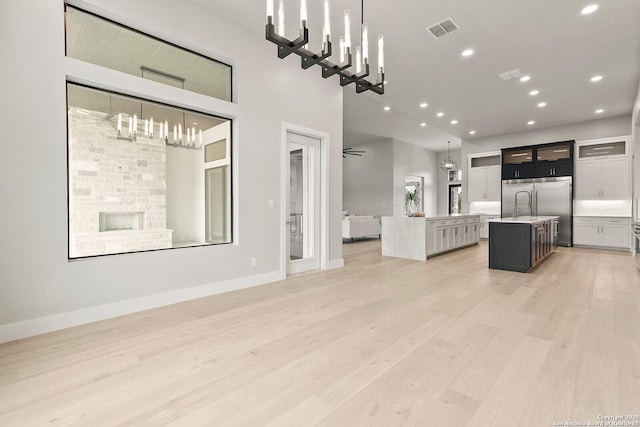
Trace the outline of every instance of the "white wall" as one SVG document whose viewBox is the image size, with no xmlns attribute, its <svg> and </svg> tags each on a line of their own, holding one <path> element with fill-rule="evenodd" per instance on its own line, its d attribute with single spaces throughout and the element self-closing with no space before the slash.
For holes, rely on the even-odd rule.
<svg viewBox="0 0 640 427">
<path fill-rule="evenodd" d="M 422 177 L 424 181 L 423 194 L 423 209 L 427 217 L 437 214 L 438 170 L 439 170 L 436 153 L 421 147 L 394 139 L 393 149 L 393 216 L 405 216 L 405 176 L 410 175 Z"/>
<path fill-rule="evenodd" d="M 94 0 L 74 3 L 122 23 L 234 65 L 234 96 L 237 105 L 215 100 L 64 57 L 63 0 L 36 0 L 27 2 L 4 2 L 0 19 L 0 47 L 6 60 L 0 70 L 3 97 L 0 106 L 4 129 L 5 152 L 0 161 L 0 183 L 2 238 L 0 242 L 0 341 L 171 302 L 262 283 L 282 277 L 279 244 L 284 225 L 281 209 L 282 127 L 283 121 L 328 133 L 330 138 L 329 161 L 329 262 L 341 263 L 342 157 L 342 91 L 336 79 L 321 79 L 317 69 L 302 70 L 296 58 L 278 59 L 272 46 L 258 33 L 248 33 L 191 3 L 166 0 Z M 109 89 L 125 88 L 133 95 L 195 108 L 206 113 L 234 118 L 233 131 L 234 244 L 119 255 L 70 262 L 67 258 L 67 178 L 65 78 Z M 257 267 L 250 268 L 250 257 L 257 257 Z M 276 208 L 269 208 L 269 199 L 274 199 Z"/>
<path fill-rule="evenodd" d="M 353 149 L 366 151 L 362 157 L 348 155 L 343 160 L 343 210 L 348 210 L 350 214 L 374 215 L 389 216 L 393 215 L 393 169 L 394 143 L 392 139 L 381 140 L 355 146 L 350 145 Z"/>
<path fill-rule="evenodd" d="M 584 140 L 631 135 L 631 115 L 620 116 L 538 130 L 467 140 L 463 140 L 462 145 L 460 168 L 467 172 L 468 155 L 482 152 L 497 151 L 504 148 L 540 144 L 573 139 L 577 141 Z M 467 186 L 467 177 L 463 172 L 462 187 L 465 194 Z M 468 202 L 463 204 L 463 212 L 468 212 Z"/>
</svg>

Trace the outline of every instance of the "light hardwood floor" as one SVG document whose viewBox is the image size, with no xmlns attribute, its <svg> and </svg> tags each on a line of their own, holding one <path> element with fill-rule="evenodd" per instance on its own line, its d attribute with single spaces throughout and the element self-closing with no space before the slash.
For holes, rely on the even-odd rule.
<svg viewBox="0 0 640 427">
<path fill-rule="evenodd" d="M 487 269 L 487 243 L 421 262 L 382 257 L 378 239 L 344 244 L 345 268 L 304 274 L 281 282 L 192 301 L 0 345 L 0 426 L 80 425 L 289 426 L 501 426 L 536 427 L 552 426 L 554 421 L 598 422 L 598 416 L 640 414 L 640 273 L 627 252 L 561 248 L 532 273 L 524 274 Z"/>
</svg>

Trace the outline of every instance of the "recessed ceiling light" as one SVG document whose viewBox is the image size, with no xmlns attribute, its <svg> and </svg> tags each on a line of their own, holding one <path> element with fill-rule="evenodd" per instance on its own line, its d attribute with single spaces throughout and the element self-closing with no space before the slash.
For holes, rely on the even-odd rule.
<svg viewBox="0 0 640 427">
<path fill-rule="evenodd" d="M 539 90 L 533 90 L 529 92 L 530 97 L 531 96 L 535 96 L 539 94 Z"/>
<path fill-rule="evenodd" d="M 450 122 L 453 126 L 454 125 L 458 124 L 458 120 L 455 120 L 455 119 Z"/>
<path fill-rule="evenodd" d="M 581 10 L 581 14 L 585 15 L 590 14 L 596 11 L 599 7 L 600 6 L 596 4 L 592 4 L 585 7 Z"/>
<path fill-rule="evenodd" d="M 546 107 L 545 106 L 548 104 L 545 102 L 541 102 L 536 105 L 540 108 Z"/>
<path fill-rule="evenodd" d="M 424 122 L 423 122 L 419 125 L 422 127 L 426 127 L 426 123 Z"/>
<path fill-rule="evenodd" d="M 385 106 L 384 109 L 386 111 L 388 111 L 392 108 L 389 106 Z"/>
<path fill-rule="evenodd" d="M 532 78 L 528 75 L 525 75 L 520 78 L 520 82 L 526 82 L 530 80 Z"/>
<path fill-rule="evenodd" d="M 528 121 L 527 124 L 528 125 L 534 125 L 535 123 L 535 121 L 531 120 L 532 121 Z"/>
<path fill-rule="evenodd" d="M 420 108 L 426 108 L 428 105 L 428 103 L 424 102 L 423 102 L 420 104 Z"/>
<path fill-rule="evenodd" d="M 198 123 L 197 122 L 193 122 L 193 125 L 198 125 Z"/>
<path fill-rule="evenodd" d="M 468 57 L 474 54 L 474 50 L 472 49 L 467 49 L 462 52 L 462 56 L 467 57 Z"/>
<path fill-rule="evenodd" d="M 477 132 L 474 130 L 473 130 L 469 131 L 470 136 L 471 135 L 473 135 Z"/>
<path fill-rule="evenodd" d="M 596 114 L 600 114 L 604 112 L 604 109 L 600 109 L 602 108 L 595 110 L 595 112 Z"/>
<path fill-rule="evenodd" d="M 441 117 L 445 115 L 444 114 L 443 112 L 439 112 L 435 115 L 437 115 L 437 117 Z"/>
<path fill-rule="evenodd" d="M 603 77 L 600 75 L 596 75 L 594 76 L 589 80 L 592 82 L 597 82 L 601 80 L 602 80 Z"/>
</svg>

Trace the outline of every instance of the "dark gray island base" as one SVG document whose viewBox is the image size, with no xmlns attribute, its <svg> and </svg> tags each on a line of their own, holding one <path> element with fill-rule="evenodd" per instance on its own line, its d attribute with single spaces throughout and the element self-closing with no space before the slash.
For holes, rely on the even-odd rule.
<svg viewBox="0 0 640 427">
<path fill-rule="evenodd" d="M 529 217 L 505 218 L 489 220 L 489 268 L 520 272 L 527 272 L 542 261 L 556 248 L 557 244 L 558 216 L 553 216 Z"/>
</svg>

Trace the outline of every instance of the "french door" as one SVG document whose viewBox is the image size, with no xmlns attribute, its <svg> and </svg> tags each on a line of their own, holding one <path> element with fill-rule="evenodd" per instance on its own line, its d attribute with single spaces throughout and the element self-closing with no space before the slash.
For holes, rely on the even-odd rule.
<svg viewBox="0 0 640 427">
<path fill-rule="evenodd" d="M 286 240 L 287 244 L 287 275 L 320 268 L 320 184 L 321 178 L 320 157 L 320 140 L 291 132 L 287 132 L 287 142 L 289 154 L 289 165 L 286 165 L 288 173 L 287 214 Z"/>
</svg>

